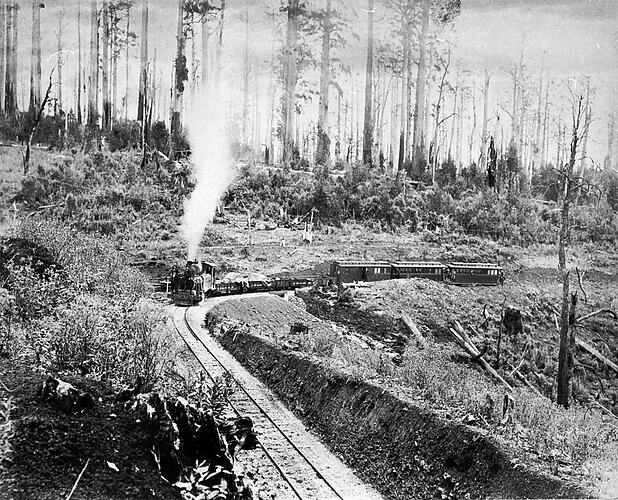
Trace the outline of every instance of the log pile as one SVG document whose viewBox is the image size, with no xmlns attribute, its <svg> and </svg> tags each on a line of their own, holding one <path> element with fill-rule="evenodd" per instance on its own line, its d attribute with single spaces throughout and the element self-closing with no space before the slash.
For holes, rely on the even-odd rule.
<svg viewBox="0 0 618 500">
<path fill-rule="evenodd" d="M 220 424 L 217 423 L 212 413 L 195 407 L 182 398 L 163 398 L 157 393 L 138 395 L 133 404 L 133 409 L 138 412 L 145 427 L 148 441 L 152 444 L 152 452 L 163 478 L 181 489 L 183 498 L 191 500 L 234 500 L 251 497 L 251 486 L 244 478 L 236 476 L 233 470 L 235 456 L 240 449 L 254 447 L 257 443 L 251 419 L 241 418 Z"/>
</svg>

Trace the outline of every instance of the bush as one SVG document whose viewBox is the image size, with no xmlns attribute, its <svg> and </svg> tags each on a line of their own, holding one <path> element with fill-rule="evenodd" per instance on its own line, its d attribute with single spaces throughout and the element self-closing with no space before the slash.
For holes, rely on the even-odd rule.
<svg viewBox="0 0 618 500">
<path fill-rule="evenodd" d="M 104 136 L 111 152 L 129 149 L 134 149 L 138 148 L 141 142 L 141 127 L 139 122 L 130 120 L 122 120 L 114 123 L 111 131 L 104 131 Z"/>
<path fill-rule="evenodd" d="M 159 311 L 143 302 L 118 301 L 110 303 L 88 295 L 81 295 L 71 305 L 57 312 L 59 318 L 46 329 L 44 342 L 45 350 L 43 354 L 46 363 L 52 370 L 91 375 L 94 379 L 112 381 L 115 385 L 134 384 L 138 377 L 143 381 L 145 391 L 151 390 L 159 379 L 169 360 L 165 358 L 171 342 L 163 330 L 165 322 Z"/>
</svg>

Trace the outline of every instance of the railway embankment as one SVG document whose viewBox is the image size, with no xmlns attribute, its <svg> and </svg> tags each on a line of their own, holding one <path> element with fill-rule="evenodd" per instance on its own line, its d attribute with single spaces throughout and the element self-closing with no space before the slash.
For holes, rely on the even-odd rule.
<svg viewBox="0 0 618 500">
<path fill-rule="evenodd" d="M 425 498 L 482 498 L 486 497 L 537 498 L 572 498 L 589 496 L 588 492 L 577 484 L 548 474 L 522 463 L 484 430 L 448 418 L 448 414 L 431 410 L 395 388 L 362 380 L 313 357 L 281 346 L 258 335 L 232 329 L 221 335 L 220 342 L 251 372 L 274 390 L 277 395 L 314 430 L 326 440 L 333 451 L 341 456 L 367 481 L 371 483 L 387 497 L 398 499 Z"/>
</svg>

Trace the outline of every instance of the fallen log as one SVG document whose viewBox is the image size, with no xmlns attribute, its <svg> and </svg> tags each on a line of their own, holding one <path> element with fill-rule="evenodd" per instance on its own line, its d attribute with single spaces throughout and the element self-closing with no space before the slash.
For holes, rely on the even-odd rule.
<svg viewBox="0 0 618 500">
<path fill-rule="evenodd" d="M 417 326 L 411 318 L 407 314 L 403 313 L 400 318 L 403 323 L 408 331 L 413 335 L 419 348 L 423 349 L 427 346 L 426 340 L 421 333 Z"/>
<path fill-rule="evenodd" d="M 525 376 L 518 368 L 514 367 L 509 363 L 507 363 L 507 364 L 511 370 L 512 368 L 512 373 L 516 375 L 523 383 L 540 397 L 545 397 L 538 389 L 531 384 Z"/>
<path fill-rule="evenodd" d="M 603 308 L 580 317 L 576 319 L 576 323 L 580 323 L 592 317 L 602 314 L 607 314 L 611 316 L 616 320 L 618 320 L 618 313 L 617 313 L 611 309 L 607 308 Z"/>
<path fill-rule="evenodd" d="M 484 358 L 480 356 L 480 352 L 469 339 L 466 334 L 467 341 L 453 328 L 449 328 L 449 330 L 459 345 L 489 373 L 507 388 L 508 391 L 512 392 L 513 388 Z"/>
<path fill-rule="evenodd" d="M 581 348 L 611 368 L 618 374 L 618 365 L 617 365 L 606 357 L 601 354 L 600 352 L 584 341 L 579 338 L 576 338 L 576 342 L 577 346 Z"/>
</svg>

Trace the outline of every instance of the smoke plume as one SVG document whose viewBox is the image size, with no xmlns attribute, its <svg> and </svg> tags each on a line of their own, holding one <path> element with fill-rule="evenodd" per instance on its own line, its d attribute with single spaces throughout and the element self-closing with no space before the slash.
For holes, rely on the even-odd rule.
<svg viewBox="0 0 618 500">
<path fill-rule="evenodd" d="M 187 115 L 186 128 L 191 149 L 196 181 L 196 186 L 189 199 L 185 202 L 182 232 L 187 244 L 187 258 L 194 261 L 197 257 L 198 247 L 207 224 L 212 222 L 219 201 L 234 177 L 234 167 L 230 152 L 229 143 L 225 133 L 224 112 L 220 104 L 201 96 L 191 105 Z"/>
</svg>

